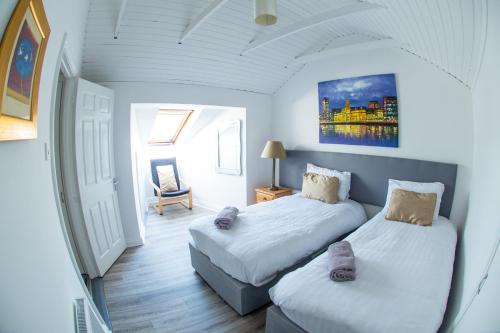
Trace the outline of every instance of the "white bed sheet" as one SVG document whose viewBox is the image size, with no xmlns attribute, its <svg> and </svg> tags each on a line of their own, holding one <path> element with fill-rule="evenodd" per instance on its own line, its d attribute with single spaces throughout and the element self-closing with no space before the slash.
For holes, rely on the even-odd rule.
<svg viewBox="0 0 500 333">
<path fill-rule="evenodd" d="M 211 262 L 233 277 L 243 282 L 256 286 L 260 286 L 270 281 L 281 271 L 291 266 L 304 257 L 311 254 L 329 242 L 334 240 L 342 235 L 355 229 L 364 223 L 367 219 L 362 205 L 351 200 L 330 204 L 305 198 L 300 193 L 271 201 L 250 206 L 240 212 L 231 230 L 219 230 L 213 225 L 214 216 L 204 217 L 193 221 L 189 228 L 195 247 L 210 258 Z"/>
<path fill-rule="evenodd" d="M 338 283 L 329 279 L 326 252 L 305 266 L 284 276 L 270 291 L 271 300 L 282 309 L 288 318 L 307 331 L 316 333 L 337 332 L 416 332 L 421 333 L 437 331 L 441 324 L 446 307 L 452 277 L 456 240 L 456 229 L 453 224 L 443 217 L 439 217 L 430 228 L 386 220 L 381 212 L 346 239 L 351 242 L 356 258 L 357 277 L 355 281 Z"/>
</svg>

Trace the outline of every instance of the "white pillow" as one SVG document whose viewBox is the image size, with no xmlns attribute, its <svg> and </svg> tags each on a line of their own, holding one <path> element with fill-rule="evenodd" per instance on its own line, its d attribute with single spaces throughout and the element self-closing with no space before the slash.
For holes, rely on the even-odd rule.
<svg viewBox="0 0 500 333">
<path fill-rule="evenodd" d="M 437 220 L 440 208 L 441 200 L 445 188 L 443 184 L 439 182 L 429 183 L 423 183 L 407 181 L 404 181 L 389 179 L 388 185 L 388 189 L 384 211 L 387 211 L 391 198 L 392 190 L 399 189 L 421 193 L 436 193 L 437 196 L 436 201 L 436 206 L 434 210 L 434 215 L 433 219 Z"/>
<path fill-rule="evenodd" d="M 313 164 L 308 163 L 306 172 L 318 174 L 333 177 L 338 177 L 340 184 L 338 192 L 338 199 L 343 202 L 349 198 L 349 194 L 351 182 L 351 172 L 343 172 L 331 169 L 319 167 Z"/>
<path fill-rule="evenodd" d="M 160 190 L 163 192 L 174 192 L 179 190 L 175 176 L 173 165 L 160 165 L 156 167 L 158 175 L 160 186 Z"/>
</svg>

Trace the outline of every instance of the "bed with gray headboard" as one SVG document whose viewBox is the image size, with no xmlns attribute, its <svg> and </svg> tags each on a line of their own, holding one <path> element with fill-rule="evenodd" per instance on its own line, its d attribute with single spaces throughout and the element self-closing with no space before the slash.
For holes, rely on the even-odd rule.
<svg viewBox="0 0 500 333">
<path fill-rule="evenodd" d="M 376 156 L 359 155 L 342 153 L 289 150 L 287 159 L 280 160 L 280 185 L 296 189 L 300 189 L 302 185 L 302 179 L 307 163 L 312 163 L 322 167 L 344 171 L 348 171 L 352 173 L 350 198 L 358 202 L 383 207 L 386 197 L 388 178 L 421 182 L 441 182 L 445 185 L 440 214 L 448 218 L 451 211 L 456 179 L 457 165 L 436 162 Z M 190 243 L 191 262 L 193 267 L 197 272 L 219 295 L 242 316 L 270 302 L 268 291 L 283 275 L 304 265 L 327 249 L 325 247 L 304 258 L 288 269 L 282 272 L 273 280 L 263 286 L 257 287 L 234 279 L 212 263 L 208 257 Z"/>
<path fill-rule="evenodd" d="M 389 179 L 407 180 L 418 182 L 442 182 L 445 186 L 439 215 L 449 218 L 451 212 L 454 194 L 457 171 L 457 165 L 445 163 L 409 159 L 339 153 L 292 150 L 287 152 L 287 159 L 280 160 L 280 185 L 300 189 L 302 182 L 302 176 L 306 169 L 307 163 L 312 163 L 316 165 L 342 171 L 348 171 L 352 172 L 350 198 L 359 202 L 377 206 L 384 206 L 386 198 Z M 266 320 L 266 333 L 308 333 L 287 317 L 278 306 L 272 305 L 267 309 Z"/>
<path fill-rule="evenodd" d="M 351 172 L 351 183 L 350 198 L 358 202 L 378 206 L 384 206 L 386 200 L 388 180 L 393 179 L 420 182 L 440 182 L 444 184 L 445 188 L 440 209 L 440 215 L 449 218 L 451 212 L 455 188 L 457 165 L 446 163 L 400 158 L 331 152 L 306 151 L 301 150 L 288 150 L 286 159 L 280 160 L 279 177 L 280 185 L 296 189 L 300 189 L 302 185 L 302 178 L 308 162 L 326 168 Z"/>
</svg>

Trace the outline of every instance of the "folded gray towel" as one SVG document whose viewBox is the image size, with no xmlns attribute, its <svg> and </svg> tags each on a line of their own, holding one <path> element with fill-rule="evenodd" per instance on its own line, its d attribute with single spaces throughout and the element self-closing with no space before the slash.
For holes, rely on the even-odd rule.
<svg viewBox="0 0 500 333">
<path fill-rule="evenodd" d="M 351 245 L 348 241 L 342 241 L 331 244 L 328 249 L 328 264 L 329 276 L 332 280 L 337 282 L 350 281 L 355 280 L 356 275 L 355 258 Z"/>
<path fill-rule="evenodd" d="M 232 226 L 232 225 L 237 217 L 239 210 L 235 207 L 226 207 L 220 211 L 217 215 L 214 221 L 214 223 L 218 229 L 229 230 Z"/>
</svg>

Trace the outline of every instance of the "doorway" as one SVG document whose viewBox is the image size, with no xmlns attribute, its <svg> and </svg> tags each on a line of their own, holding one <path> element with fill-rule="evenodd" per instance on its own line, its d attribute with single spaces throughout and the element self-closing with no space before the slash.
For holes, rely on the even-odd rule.
<svg viewBox="0 0 500 333">
<path fill-rule="evenodd" d="M 246 172 L 246 109 L 242 107 L 168 103 L 131 103 L 131 123 L 130 127 L 132 176 L 136 214 L 139 218 L 137 222 L 139 237 L 146 239 L 145 230 L 149 216 L 155 218 L 157 213 L 151 208 L 158 202 L 152 183 L 151 166 L 153 160 L 175 158 L 179 176 L 186 188 L 192 187 L 193 205 L 216 211 L 227 205 L 243 208 L 247 205 Z M 220 167 L 220 157 L 223 156 L 221 148 L 230 148 L 232 169 Z M 231 124 L 236 124 L 238 131 L 232 137 L 225 140 L 219 140 L 222 132 Z M 181 111 L 189 114 L 188 121 L 175 120 L 176 114 Z M 174 206 L 165 206 L 165 214 L 167 214 Z M 213 188 L 220 189 L 214 194 Z M 220 145 L 223 141 L 226 145 Z"/>
<path fill-rule="evenodd" d="M 101 278 L 95 278 L 95 268 L 92 264 L 89 250 L 82 241 L 87 235 L 83 232 L 84 226 L 78 215 L 75 217 L 74 210 L 70 203 L 78 199 L 75 180 L 76 166 L 74 155 L 75 146 L 74 133 L 74 119 L 75 109 L 70 102 L 74 100 L 72 83 L 75 79 L 75 72 L 68 57 L 64 41 L 60 56 L 60 64 L 56 73 L 53 88 L 53 107 L 51 117 L 51 143 L 46 145 L 46 159 L 51 161 L 53 185 L 61 223 L 61 227 L 72 262 L 87 297 L 85 302 L 89 313 L 89 319 L 95 326 L 96 332 L 110 332 L 112 328 L 105 301 L 103 283 Z"/>
</svg>

